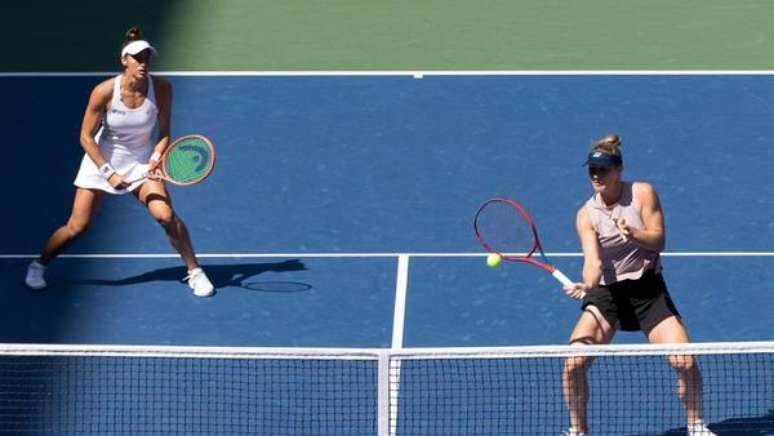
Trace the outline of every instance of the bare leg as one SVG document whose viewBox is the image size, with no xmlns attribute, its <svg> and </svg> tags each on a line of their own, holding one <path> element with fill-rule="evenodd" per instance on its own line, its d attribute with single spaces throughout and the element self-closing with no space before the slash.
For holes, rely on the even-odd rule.
<svg viewBox="0 0 774 436">
<path fill-rule="evenodd" d="M 565 362 L 562 375 L 562 380 L 564 388 L 564 396 L 569 410 L 571 427 L 576 431 L 585 433 L 589 432 L 586 410 L 589 397 L 589 391 L 587 377 L 587 372 L 593 361 L 592 357 L 570 357 Z M 579 319 L 569 341 L 572 346 L 579 346 L 595 344 L 606 344 L 612 340 L 615 330 L 604 318 L 595 306 L 588 306 Z"/>
<path fill-rule="evenodd" d="M 687 423 L 689 427 L 702 418 L 701 413 L 701 405 L 702 379 L 700 370 L 694 358 L 688 355 L 673 355 L 667 357 L 668 362 L 675 370 L 677 374 L 677 395 L 685 407 Z M 662 321 L 647 334 L 650 343 L 689 343 L 689 338 L 687 332 L 679 318 L 672 316 Z"/>
<path fill-rule="evenodd" d="M 79 188 L 76 191 L 71 214 L 66 224 L 58 229 L 52 234 L 38 260 L 41 264 L 46 265 L 76 240 L 78 236 L 85 232 L 89 225 L 100 202 L 104 195 L 102 191 Z"/>
<path fill-rule="evenodd" d="M 182 220 L 176 215 L 172 206 L 170 197 L 163 183 L 158 181 L 148 180 L 139 187 L 135 192 L 136 197 L 146 206 L 151 214 L 164 229 L 171 244 L 181 256 L 186 266 L 189 271 L 199 267 L 190 239 L 190 237 L 186 227 Z"/>
</svg>

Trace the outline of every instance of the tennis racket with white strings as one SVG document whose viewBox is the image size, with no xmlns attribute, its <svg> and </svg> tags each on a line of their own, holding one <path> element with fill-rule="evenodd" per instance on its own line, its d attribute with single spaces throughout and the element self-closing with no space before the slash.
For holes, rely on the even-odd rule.
<svg viewBox="0 0 774 436">
<path fill-rule="evenodd" d="M 499 197 L 486 200 L 475 213 L 474 224 L 475 235 L 485 250 L 498 255 L 505 261 L 527 263 L 538 267 L 549 273 L 563 285 L 571 287 L 574 283 L 550 262 L 544 252 L 539 239 L 537 229 L 532 219 L 525 209 L 515 200 Z M 540 260 L 533 259 L 535 253 L 539 254 Z"/>
<path fill-rule="evenodd" d="M 131 184 L 151 176 L 162 179 L 179 186 L 189 186 L 203 181 L 212 173 L 215 163 L 215 150 L 213 144 L 207 137 L 197 134 L 181 136 L 168 146 L 161 158 L 161 164 L 154 174 L 145 173 L 141 177 L 125 182 Z"/>
</svg>

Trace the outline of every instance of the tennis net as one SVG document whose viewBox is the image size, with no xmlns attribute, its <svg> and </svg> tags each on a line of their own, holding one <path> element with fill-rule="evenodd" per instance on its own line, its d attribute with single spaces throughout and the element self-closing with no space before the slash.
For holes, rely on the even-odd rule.
<svg viewBox="0 0 774 436">
<path fill-rule="evenodd" d="M 661 435 L 686 433 L 685 410 L 676 393 L 677 372 L 668 361 L 686 362 L 687 356 L 702 370 L 702 419 L 718 434 L 766 434 L 774 431 L 774 342 L 677 344 L 673 345 L 621 345 L 582 347 L 552 346 L 533 347 L 390 349 L 334 349 L 32 345 L 0 344 L 0 431 L 18 434 L 216 434 L 300 435 L 519 435 L 560 434 L 570 423 L 561 376 L 568 363 L 586 357 L 595 358 L 587 373 L 590 395 L 586 412 L 593 435 Z"/>
</svg>

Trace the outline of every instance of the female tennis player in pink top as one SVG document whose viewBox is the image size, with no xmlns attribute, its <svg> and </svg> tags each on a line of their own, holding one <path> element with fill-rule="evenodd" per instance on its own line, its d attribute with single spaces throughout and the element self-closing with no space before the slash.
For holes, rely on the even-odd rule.
<svg viewBox="0 0 774 436">
<path fill-rule="evenodd" d="M 630 182 L 622 180 L 623 164 L 621 149 L 621 138 L 617 135 L 608 135 L 594 144 L 586 162 L 594 194 L 577 212 L 576 225 L 584 255 L 583 282 L 565 288 L 565 293 L 574 298 L 583 298 L 582 313 L 570 337 L 570 345 L 608 344 L 618 329 L 629 331 L 643 331 L 651 343 L 689 343 L 688 333 L 668 292 L 661 271 L 660 253 L 666 244 L 663 214 L 656 191 L 652 185 L 644 182 Z M 668 362 L 677 372 L 677 394 L 685 408 L 689 436 L 713 436 L 701 419 L 701 375 L 697 364 L 691 356 L 668 356 Z M 571 427 L 565 434 L 572 436 L 588 434 L 586 406 L 589 396 L 586 374 L 592 362 L 592 358 L 573 357 L 566 360 L 563 373 L 564 394 L 570 413 Z"/>
<path fill-rule="evenodd" d="M 182 257 L 188 269 L 187 281 L 196 296 L 205 297 L 213 294 L 214 287 L 198 264 L 186 226 L 174 212 L 169 194 L 161 180 L 140 178 L 146 171 L 151 173 L 159 166 L 159 159 L 169 142 L 172 88 L 168 81 L 149 75 L 151 60 L 158 53 L 148 42 L 142 39 L 140 30 L 133 26 L 127 32 L 121 53 L 122 74 L 98 84 L 92 92 L 82 122 L 80 138 L 85 154 L 74 183 L 77 187 L 72 212 L 68 222 L 53 233 L 40 257 L 29 265 L 25 281 L 31 289 L 42 289 L 46 287 L 44 275 L 47 264 L 85 231 L 92 219 L 99 203 L 106 193 L 117 195 L 130 192 L 147 207 L 150 213 L 163 227 L 171 243 Z M 151 138 L 154 126 L 158 126 L 159 137 L 154 147 Z M 132 184 L 126 181 L 140 179 Z"/>
</svg>

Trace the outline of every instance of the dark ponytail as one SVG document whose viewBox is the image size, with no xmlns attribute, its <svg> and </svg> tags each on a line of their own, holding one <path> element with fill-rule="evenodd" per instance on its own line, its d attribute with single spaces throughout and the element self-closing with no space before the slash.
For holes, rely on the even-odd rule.
<svg viewBox="0 0 774 436">
<path fill-rule="evenodd" d="M 127 46 L 130 43 L 134 41 L 143 39 L 142 34 L 138 26 L 132 26 L 127 30 L 122 46 L 122 48 Z"/>
</svg>

